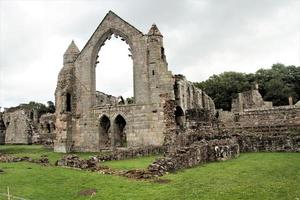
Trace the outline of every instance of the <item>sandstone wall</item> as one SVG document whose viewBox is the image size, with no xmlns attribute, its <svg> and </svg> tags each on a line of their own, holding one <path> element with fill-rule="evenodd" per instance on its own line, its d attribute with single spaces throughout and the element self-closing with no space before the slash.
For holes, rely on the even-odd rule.
<svg viewBox="0 0 300 200">
<path fill-rule="evenodd" d="M 104 116 L 108 117 L 111 125 L 108 131 L 109 136 L 110 140 L 110 144 L 114 144 L 114 136 L 118 133 L 114 130 L 114 126 L 116 117 L 120 115 L 126 122 L 124 130 L 124 134 L 126 135 L 127 147 L 132 147 L 154 145 L 162 145 L 164 140 L 163 132 L 165 128 L 164 119 L 164 115 L 162 111 L 162 107 L 158 104 L 136 105 L 132 104 L 132 105 L 105 106 L 99 107 L 95 107 L 91 113 L 89 119 L 86 124 L 79 125 L 75 128 L 82 130 L 76 134 L 72 134 L 72 140 L 74 144 L 73 150 L 78 151 L 98 151 L 103 148 L 100 144 L 99 128 L 100 124 L 100 119 Z"/>
<path fill-rule="evenodd" d="M 210 110 L 213 114 L 215 111 L 215 106 L 213 100 L 204 92 L 198 88 L 193 85 L 194 84 L 186 80 L 185 76 L 178 74 L 180 75 L 175 75 L 175 80 L 174 89 L 176 104 L 182 108 L 185 111 L 189 109 L 196 109 L 194 108 L 201 109 Z"/>
<path fill-rule="evenodd" d="M 300 152 L 300 132 L 295 132 L 293 133 L 288 133 L 266 134 L 268 135 L 262 134 L 250 134 L 244 133 L 237 136 L 240 149 L 241 152 L 257 152 L 261 151 L 272 152 Z"/>
<path fill-rule="evenodd" d="M 5 136 L 5 143 L 8 144 L 31 144 L 32 142 L 32 135 L 31 126 L 30 122 L 31 120 L 26 111 L 21 109 L 20 109 L 9 112 L 5 112 L 3 116 L 3 120 L 6 127 Z"/>
<path fill-rule="evenodd" d="M 175 151 L 168 154 L 165 157 L 158 159 L 148 167 L 149 171 L 158 175 L 162 175 L 166 172 L 170 172 L 175 171 L 179 169 L 189 168 L 194 166 L 208 162 L 225 160 L 235 158 L 239 156 L 239 145 L 235 140 L 231 139 L 224 139 L 222 140 L 216 140 L 196 142 L 189 146 L 183 147 L 178 147 Z"/>
<path fill-rule="evenodd" d="M 279 107 L 275 107 L 268 109 L 263 108 L 259 109 L 250 109 L 246 110 L 242 113 L 236 113 L 234 121 L 235 121 L 235 130 L 246 130 L 250 132 L 270 132 L 274 131 L 275 132 L 280 131 L 282 132 L 287 131 L 290 129 L 300 129 L 300 108 L 293 106 L 281 106 Z"/>
<path fill-rule="evenodd" d="M 41 115 L 40 120 L 39 118 L 38 131 L 39 133 L 35 139 L 37 141 L 36 143 L 44 144 L 53 145 L 53 141 L 55 136 L 55 128 L 56 130 L 55 123 L 56 119 L 55 114 L 50 113 L 46 113 L 46 114 Z"/>
<path fill-rule="evenodd" d="M 110 105 L 114 105 L 118 104 L 118 98 L 111 95 L 106 94 L 102 92 L 97 91 L 96 94 L 96 105 L 99 106 Z"/>
<path fill-rule="evenodd" d="M 245 109 L 267 108 L 271 108 L 272 106 L 272 102 L 270 102 L 264 101 L 261 95 L 257 89 L 254 89 L 252 90 L 240 93 L 238 93 L 238 97 L 232 100 L 232 107 L 231 111 L 234 112 L 241 112 Z"/>
</svg>

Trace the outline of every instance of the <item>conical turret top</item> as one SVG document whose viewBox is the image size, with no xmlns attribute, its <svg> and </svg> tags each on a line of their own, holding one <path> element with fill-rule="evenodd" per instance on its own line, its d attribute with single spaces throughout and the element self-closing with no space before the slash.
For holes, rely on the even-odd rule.
<svg viewBox="0 0 300 200">
<path fill-rule="evenodd" d="M 148 33 L 149 36 L 161 36 L 162 38 L 162 34 L 161 33 L 155 24 L 153 24 L 150 29 Z"/>
<path fill-rule="evenodd" d="M 76 54 L 80 53 L 80 52 L 74 41 L 72 39 L 72 41 L 68 47 L 65 53 L 64 52 L 65 56 L 67 54 Z"/>
<path fill-rule="evenodd" d="M 65 53 L 64 54 L 64 62 L 63 62 L 64 64 L 69 63 L 71 63 L 75 61 L 77 57 L 80 52 L 74 41 L 72 39 L 72 41 L 68 47 Z"/>
</svg>

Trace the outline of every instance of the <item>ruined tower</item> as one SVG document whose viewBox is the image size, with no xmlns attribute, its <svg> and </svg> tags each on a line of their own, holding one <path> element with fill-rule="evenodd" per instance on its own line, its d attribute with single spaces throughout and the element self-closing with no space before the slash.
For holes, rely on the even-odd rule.
<svg viewBox="0 0 300 200">
<path fill-rule="evenodd" d="M 54 145 L 55 150 L 61 152 L 68 152 L 72 146 L 72 135 L 73 123 L 72 119 L 74 119 L 76 106 L 75 77 L 74 70 L 75 72 L 75 61 L 80 52 L 73 40 L 64 54 L 63 59 L 63 67 L 59 73 L 58 78 L 57 87 L 55 92 L 56 112 L 56 136 L 55 140 Z"/>
</svg>

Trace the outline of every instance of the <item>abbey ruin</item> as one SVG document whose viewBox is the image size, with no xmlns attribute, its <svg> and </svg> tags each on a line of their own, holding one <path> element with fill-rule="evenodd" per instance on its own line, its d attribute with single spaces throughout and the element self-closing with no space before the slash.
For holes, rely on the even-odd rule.
<svg viewBox="0 0 300 200">
<path fill-rule="evenodd" d="M 109 12 L 104 18 L 83 49 L 79 51 L 74 42 L 71 43 L 64 55 L 64 65 L 59 74 L 57 86 L 55 94 L 56 98 L 56 139 L 54 145 L 54 150 L 59 152 L 78 151 L 97 151 L 108 148 L 115 147 L 129 147 L 153 145 L 159 146 L 163 144 L 165 138 L 164 133 L 168 126 L 165 121 L 166 112 L 164 106 L 170 100 L 176 100 L 177 115 L 176 118 L 179 125 L 183 123 L 181 117 L 186 110 L 194 108 L 202 108 L 214 113 L 214 104 L 210 97 L 200 90 L 196 88 L 182 76 L 173 76 L 168 69 L 168 65 L 164 51 L 163 41 L 163 37 L 156 25 L 152 25 L 147 35 L 132 26 L 112 12 Z M 114 97 L 96 91 L 96 85 L 95 68 L 97 61 L 97 55 L 101 48 L 112 35 L 122 38 L 130 47 L 131 56 L 133 61 L 134 99 L 134 103 L 128 104 L 127 102 L 119 101 Z"/>
<path fill-rule="evenodd" d="M 111 11 L 109 11 L 81 51 L 77 47 L 72 40 L 63 57 L 63 67 L 59 73 L 55 95 L 56 111 L 54 116 L 50 115 L 42 117 L 45 131 L 52 134 L 54 152 L 98 152 L 102 150 L 107 150 L 120 153 L 109 159 L 119 159 L 132 157 L 143 154 L 148 155 L 154 152 L 165 152 L 165 156 L 151 164 L 148 169 L 152 172 L 158 174 L 191 166 L 208 161 L 224 160 L 236 157 L 240 152 L 257 151 L 287 151 L 300 152 L 300 104 L 274 107 L 271 102 L 265 102 L 259 93 L 257 87 L 250 91 L 239 93 L 237 98 L 232 100 L 232 111 L 216 110 L 213 100 L 203 91 L 197 88 L 182 75 L 175 75 L 169 70 L 163 42 L 163 36 L 156 25 L 152 25 L 148 33 L 143 33 Z M 133 64 L 134 96 L 133 102 L 128 102 L 121 97 L 115 97 L 96 90 L 95 68 L 98 61 L 98 53 L 106 41 L 113 35 L 120 38 L 129 45 Z M 15 135 L 10 131 L 13 121 L 7 119 L 19 113 L 4 113 L 0 121 L 0 133 L 3 143 L 18 143 L 19 139 L 28 140 L 25 132 L 21 137 Z M 20 120 L 30 127 L 34 117 L 29 113 L 27 122 Z M 34 139 L 31 133 L 30 140 Z"/>
</svg>

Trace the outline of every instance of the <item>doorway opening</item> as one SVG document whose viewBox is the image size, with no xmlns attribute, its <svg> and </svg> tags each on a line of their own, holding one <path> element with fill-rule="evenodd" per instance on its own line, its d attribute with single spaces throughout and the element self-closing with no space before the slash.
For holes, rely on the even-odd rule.
<svg viewBox="0 0 300 200">
<path fill-rule="evenodd" d="M 100 147 L 110 147 L 111 142 L 110 139 L 110 131 L 109 133 L 110 127 L 111 126 L 110 119 L 105 115 L 103 115 L 100 119 L 99 124 L 100 122 L 99 127 L 99 137 Z"/>
<path fill-rule="evenodd" d="M 125 129 L 126 123 L 125 119 L 120 115 L 119 115 L 115 118 L 114 125 L 114 146 L 117 147 L 126 147 L 127 145 L 127 141 Z"/>
</svg>

